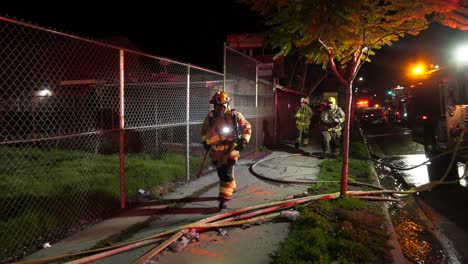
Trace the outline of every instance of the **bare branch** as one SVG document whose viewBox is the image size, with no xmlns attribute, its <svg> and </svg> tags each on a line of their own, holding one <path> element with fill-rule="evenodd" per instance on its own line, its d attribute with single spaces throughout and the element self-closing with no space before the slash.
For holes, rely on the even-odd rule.
<svg viewBox="0 0 468 264">
<path fill-rule="evenodd" d="M 366 61 L 369 56 L 369 53 L 367 48 L 367 53 L 366 51 L 365 56 L 363 60 L 362 59 L 362 63 L 360 63 L 355 72 L 353 77 L 353 81 L 355 79 L 362 66 Z"/>
<path fill-rule="evenodd" d="M 343 77 L 339 71 L 338 70 L 336 65 L 334 61 L 334 59 L 332 55 L 329 55 L 329 61 L 331 66 L 331 70 L 332 70 L 340 82 L 341 82 L 345 85 L 349 84 L 348 83 Z"/>
<path fill-rule="evenodd" d="M 351 82 L 355 77 L 357 73 L 357 70 L 360 64 L 361 59 L 363 52 L 363 48 L 360 48 L 354 52 L 353 65 L 351 71 L 351 73 L 348 79 L 348 82 Z"/>
<path fill-rule="evenodd" d="M 318 39 L 320 43 L 327 51 L 329 56 L 332 56 L 333 54 L 333 48 L 328 46 L 323 42 L 321 38 Z"/>
</svg>

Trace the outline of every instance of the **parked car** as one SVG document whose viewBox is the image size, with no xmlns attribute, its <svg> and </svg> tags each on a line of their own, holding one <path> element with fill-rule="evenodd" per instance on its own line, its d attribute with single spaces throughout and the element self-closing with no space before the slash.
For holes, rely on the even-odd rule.
<svg viewBox="0 0 468 264">
<path fill-rule="evenodd" d="M 392 111 L 388 111 L 388 118 L 389 122 L 394 123 L 402 123 L 402 117 L 399 111 L 391 110 Z"/>
<path fill-rule="evenodd" d="M 384 125 L 382 126 L 388 125 L 388 117 L 387 110 L 384 108 L 362 108 L 359 113 L 359 117 L 358 117 L 361 124 L 361 125 L 365 126 L 370 125 Z"/>
</svg>

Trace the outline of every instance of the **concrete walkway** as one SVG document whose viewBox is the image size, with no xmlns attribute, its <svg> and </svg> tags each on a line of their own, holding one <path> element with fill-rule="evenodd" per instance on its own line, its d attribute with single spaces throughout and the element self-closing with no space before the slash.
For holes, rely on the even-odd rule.
<svg viewBox="0 0 468 264">
<path fill-rule="evenodd" d="M 176 189 L 159 200 L 147 202 L 144 206 L 130 210 L 116 217 L 103 221 L 28 257 L 28 259 L 33 259 L 58 255 L 85 250 L 93 247 L 96 243 L 119 233 L 139 223 L 139 229 L 130 236 L 127 240 L 134 240 L 153 235 L 186 224 L 194 222 L 218 213 L 218 203 L 216 199 L 218 192 L 218 179 L 215 170 Z M 280 243 L 286 239 L 289 231 L 289 223 L 284 221 L 270 221 L 259 225 L 253 225 L 222 229 L 228 233 L 222 234 L 221 230 L 214 230 L 201 233 L 199 241 L 190 243 L 185 249 L 179 252 L 166 251 L 156 256 L 157 263 L 192 263 L 267 263 L 271 262 L 271 256 L 279 247 Z M 314 157 L 293 154 L 284 152 L 275 151 L 266 153 L 259 153 L 244 157 L 237 165 L 235 175 L 238 188 L 233 200 L 228 203 L 228 208 L 223 211 L 235 209 L 282 200 L 288 195 L 302 193 L 307 190 L 307 185 L 285 185 L 268 182 L 259 179 L 250 173 L 249 168 L 255 161 L 263 160 L 255 166 L 255 172 L 265 176 L 285 180 L 316 180 L 322 160 Z M 147 246 L 101 260 L 96 263 L 131 263 L 153 247 Z M 317 143 L 300 149 L 310 153 L 319 152 L 320 148 Z"/>
</svg>

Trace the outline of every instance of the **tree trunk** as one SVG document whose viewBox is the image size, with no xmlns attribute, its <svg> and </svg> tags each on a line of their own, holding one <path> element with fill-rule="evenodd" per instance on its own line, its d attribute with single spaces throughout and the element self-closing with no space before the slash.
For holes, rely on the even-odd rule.
<svg viewBox="0 0 468 264">
<path fill-rule="evenodd" d="M 348 67 L 348 78 L 345 79 L 338 70 L 334 61 L 333 54 L 329 52 L 330 58 L 329 56 L 330 67 L 331 71 L 335 74 L 339 81 L 345 85 L 346 94 L 345 111 L 345 116 L 343 142 L 343 161 L 342 166 L 341 187 L 340 196 L 342 197 L 346 195 L 347 191 L 348 175 L 349 153 L 349 147 L 350 129 L 352 105 L 352 87 L 354 78 L 357 71 L 359 67 L 360 59 L 362 56 L 362 52 L 355 54 L 354 60 L 350 61 Z"/>
<path fill-rule="evenodd" d="M 346 88 L 346 98 L 345 111 L 344 109 L 345 114 L 344 131 L 343 140 L 344 138 L 343 145 L 343 159 L 342 168 L 341 187 L 340 196 L 342 197 L 346 195 L 347 191 L 348 175 L 349 153 L 349 149 L 350 127 L 351 120 L 352 100 L 352 85 L 353 81 L 351 81 L 346 84 L 345 90 Z"/>
</svg>

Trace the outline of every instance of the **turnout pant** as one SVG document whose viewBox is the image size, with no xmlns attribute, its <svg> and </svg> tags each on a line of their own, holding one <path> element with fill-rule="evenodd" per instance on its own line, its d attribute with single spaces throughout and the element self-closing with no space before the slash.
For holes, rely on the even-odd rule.
<svg viewBox="0 0 468 264">
<path fill-rule="evenodd" d="M 218 176 L 220 180 L 219 183 L 219 195 L 218 199 L 221 201 L 228 201 L 232 199 L 233 195 L 236 190 L 236 185 L 234 173 L 235 167 L 239 157 L 239 151 L 235 150 L 228 146 L 226 146 L 225 150 L 211 150 L 211 158 L 214 166 L 216 166 Z M 221 147 L 217 149 L 222 149 Z"/>
<path fill-rule="evenodd" d="M 340 149 L 341 141 L 340 143 L 341 135 L 341 131 L 322 131 L 322 148 L 324 153 L 331 153 L 330 151 L 332 150 L 334 154 L 338 155 L 340 153 Z"/>
<path fill-rule="evenodd" d="M 296 143 L 297 143 L 301 144 L 303 139 L 303 143 L 306 145 L 308 144 L 309 134 L 309 124 L 307 125 L 296 125 L 297 131 L 296 139 Z"/>
</svg>

